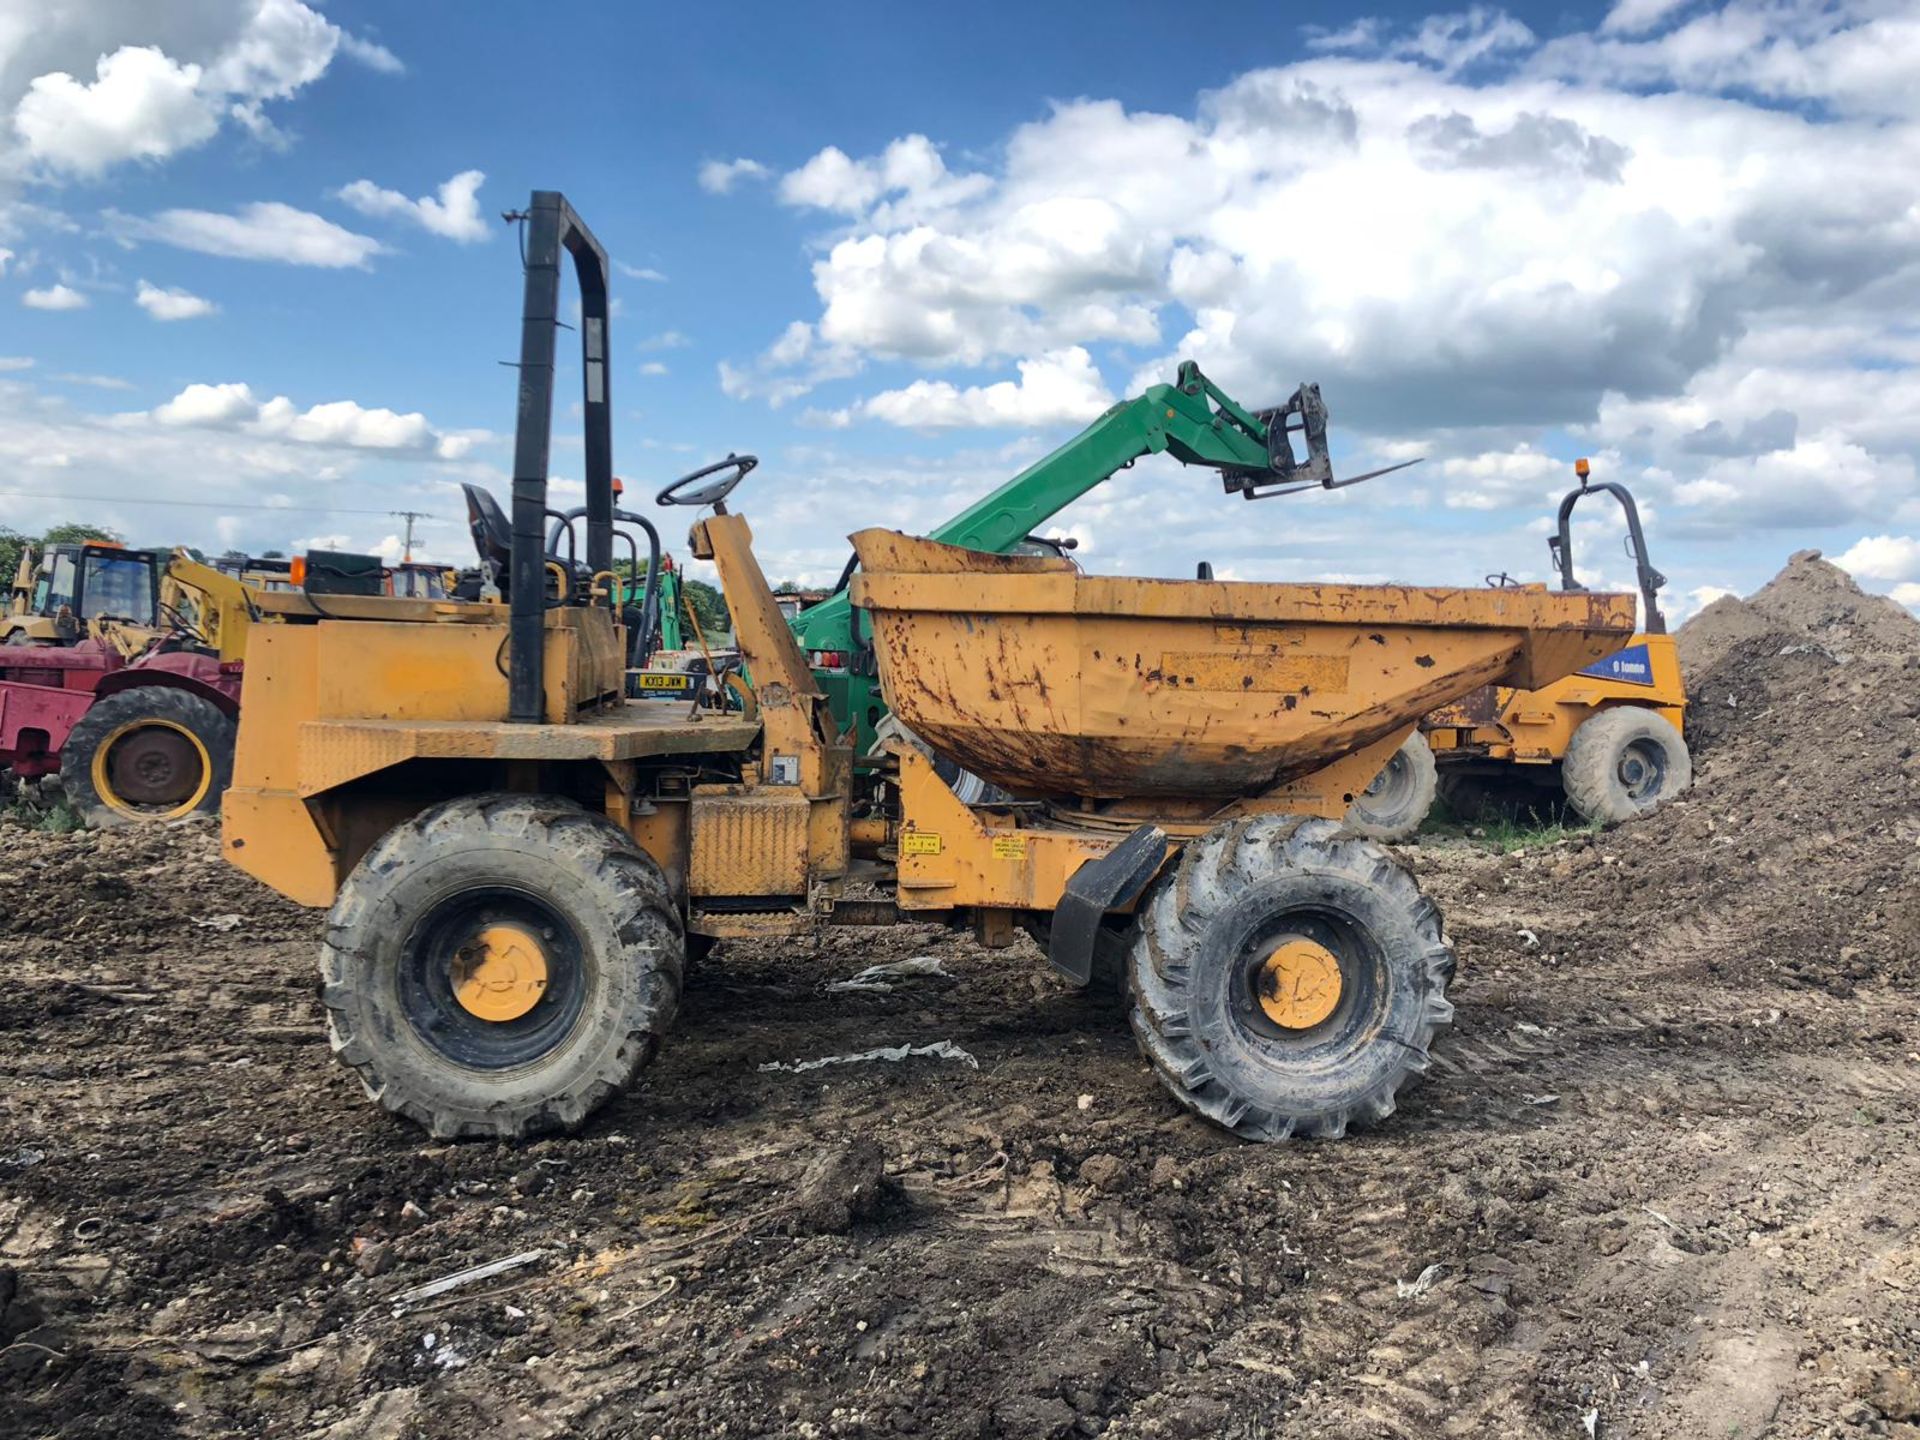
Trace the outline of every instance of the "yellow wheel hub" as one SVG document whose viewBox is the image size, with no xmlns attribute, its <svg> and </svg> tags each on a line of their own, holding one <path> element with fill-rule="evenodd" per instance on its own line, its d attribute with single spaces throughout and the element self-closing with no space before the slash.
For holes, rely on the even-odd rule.
<svg viewBox="0 0 1920 1440">
<path fill-rule="evenodd" d="M 1257 976 L 1257 999 L 1268 1018 L 1283 1028 L 1303 1031 L 1323 1022 L 1337 1009 L 1342 993 L 1342 979 L 1338 961 L 1327 948 L 1305 937 L 1295 936 L 1282 941 L 1266 959 Z"/>
<path fill-rule="evenodd" d="M 493 924 L 480 931 L 473 941 L 455 953 L 451 977 L 454 994 L 463 1008 L 480 1019 L 505 1023 L 527 1014 L 540 1001 L 548 982 L 548 968 L 543 946 L 531 932 L 514 924 Z"/>
</svg>

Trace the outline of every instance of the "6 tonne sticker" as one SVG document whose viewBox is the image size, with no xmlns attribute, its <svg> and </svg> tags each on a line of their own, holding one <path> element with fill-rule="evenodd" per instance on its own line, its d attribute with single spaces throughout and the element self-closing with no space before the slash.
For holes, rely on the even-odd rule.
<svg viewBox="0 0 1920 1440">
<path fill-rule="evenodd" d="M 1630 684 L 1651 685 L 1653 681 L 1648 645 L 1640 644 L 1628 647 L 1580 672 L 1583 674 Z"/>
<path fill-rule="evenodd" d="M 902 856 L 921 855 L 939 855 L 942 851 L 942 838 L 937 832 L 915 831 L 907 831 L 900 837 L 900 852 Z"/>
</svg>

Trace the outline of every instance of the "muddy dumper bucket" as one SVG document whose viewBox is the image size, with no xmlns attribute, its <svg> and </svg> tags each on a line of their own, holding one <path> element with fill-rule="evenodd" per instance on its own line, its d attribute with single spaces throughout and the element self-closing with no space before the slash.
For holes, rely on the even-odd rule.
<svg viewBox="0 0 1920 1440">
<path fill-rule="evenodd" d="M 1633 597 L 1623 594 L 1308 583 L 1281 584 L 1090 577 L 1056 557 L 988 555 L 876 528 L 852 536 L 861 566 L 855 602 L 868 611 L 885 699 L 906 725 L 937 752 L 1017 794 L 1105 799 L 1222 800 L 1263 794 L 1401 731 L 1427 712 L 1492 683 L 1533 689 L 1613 654 L 1634 630 Z"/>
<path fill-rule="evenodd" d="M 1156 1073 L 1181 1104 L 1246 1138 L 1333 1137 L 1392 1113 L 1400 1085 L 1427 1068 L 1432 1040 L 1453 1014 L 1445 993 L 1455 965 L 1437 910 L 1393 854 L 1342 826 L 1348 806 L 1424 713 L 1490 683 L 1528 687 L 1550 682 L 1616 651 L 1634 627 L 1631 595 L 1086 577 L 1055 557 L 992 556 L 875 529 L 852 537 L 862 568 L 851 597 L 868 615 L 885 698 L 902 721 L 937 753 L 1035 804 L 964 807 L 911 746 L 895 747 L 901 803 L 897 886 L 903 908 L 1000 902 L 1021 910 L 1055 967 L 1075 983 L 1124 977 L 1134 1033 Z"/>
</svg>

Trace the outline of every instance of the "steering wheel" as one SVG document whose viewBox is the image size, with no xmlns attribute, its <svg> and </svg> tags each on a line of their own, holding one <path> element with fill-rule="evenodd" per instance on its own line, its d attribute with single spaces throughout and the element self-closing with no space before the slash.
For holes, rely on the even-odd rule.
<svg viewBox="0 0 1920 1440">
<path fill-rule="evenodd" d="M 720 503 L 759 464 L 757 456 L 730 454 L 727 458 L 683 476 L 660 491 L 655 503 L 664 506 L 672 505 L 703 506 Z M 714 475 L 722 476 L 685 494 L 687 487 Z"/>
</svg>

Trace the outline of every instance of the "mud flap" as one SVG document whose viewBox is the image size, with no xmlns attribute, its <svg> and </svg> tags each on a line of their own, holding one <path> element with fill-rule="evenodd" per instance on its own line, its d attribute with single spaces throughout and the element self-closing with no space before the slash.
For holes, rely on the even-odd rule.
<svg viewBox="0 0 1920 1440">
<path fill-rule="evenodd" d="M 1054 912 L 1049 936 L 1049 961 L 1076 986 L 1085 986 L 1090 978 L 1096 943 L 1104 914 L 1115 906 L 1132 902 L 1158 874 L 1166 857 L 1167 842 L 1165 832 L 1151 824 L 1141 826 L 1102 858 L 1082 866 L 1072 875 Z"/>
</svg>

